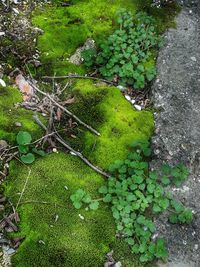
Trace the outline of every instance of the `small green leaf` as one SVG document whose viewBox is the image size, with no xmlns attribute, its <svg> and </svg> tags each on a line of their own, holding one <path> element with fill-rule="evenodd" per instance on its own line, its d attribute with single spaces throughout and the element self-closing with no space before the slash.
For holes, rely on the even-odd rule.
<svg viewBox="0 0 200 267">
<path fill-rule="evenodd" d="M 35 158 L 35 156 L 31 153 L 27 153 L 29 154 L 23 155 L 20 157 L 21 161 L 27 164 L 30 164 L 34 162 Z"/>
<path fill-rule="evenodd" d="M 107 203 L 111 202 L 112 201 L 112 197 L 111 194 L 106 194 L 106 195 L 103 199 L 104 202 Z"/>
<path fill-rule="evenodd" d="M 174 213 L 172 214 L 170 214 L 169 219 L 170 222 L 174 224 L 178 222 L 178 216 Z"/>
<path fill-rule="evenodd" d="M 167 176 L 163 176 L 161 179 L 162 184 L 165 186 L 169 185 L 170 184 L 170 180 Z"/>
<path fill-rule="evenodd" d="M 99 193 L 105 194 L 109 191 L 108 190 L 106 186 L 101 186 L 98 191 L 99 191 Z"/>
<path fill-rule="evenodd" d="M 156 187 L 154 184 L 148 184 L 147 187 L 147 191 L 152 194 L 154 191 Z"/>
<path fill-rule="evenodd" d="M 74 202 L 73 204 L 76 209 L 80 209 L 82 205 L 80 202 Z"/>
<path fill-rule="evenodd" d="M 29 149 L 29 147 L 25 145 L 19 145 L 18 147 L 19 151 L 21 154 L 25 154 L 28 153 Z"/>
<path fill-rule="evenodd" d="M 83 202 L 89 204 L 92 200 L 91 196 L 87 194 L 87 195 L 84 196 L 82 200 Z"/>
<path fill-rule="evenodd" d="M 32 140 L 32 139 L 31 135 L 27 132 L 23 131 L 19 131 L 19 133 L 18 133 L 16 138 L 17 142 L 19 145 L 23 145 L 30 144 L 30 143 Z"/>
<path fill-rule="evenodd" d="M 99 206 L 99 202 L 97 201 L 95 201 L 93 202 L 89 205 L 89 208 L 92 210 L 97 210 Z"/>
<path fill-rule="evenodd" d="M 161 212 L 161 208 L 156 204 L 154 204 L 153 207 L 153 212 L 156 213 L 157 213 Z"/>
<path fill-rule="evenodd" d="M 42 150 L 39 150 L 35 148 L 33 148 L 32 151 L 38 155 L 43 157 L 44 156 L 47 154 Z"/>
</svg>

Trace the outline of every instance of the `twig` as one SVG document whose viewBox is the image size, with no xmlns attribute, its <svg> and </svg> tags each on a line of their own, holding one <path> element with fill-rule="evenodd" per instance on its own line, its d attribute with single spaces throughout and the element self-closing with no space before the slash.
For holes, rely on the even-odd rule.
<svg viewBox="0 0 200 267">
<path fill-rule="evenodd" d="M 26 188 L 28 181 L 30 177 L 31 171 L 30 167 L 29 170 L 25 183 L 19 198 L 15 209 L 17 210 L 17 209 L 19 205 L 21 200 Z"/>
<path fill-rule="evenodd" d="M 70 78 L 74 79 L 78 78 L 79 79 L 87 79 L 99 81 L 104 82 L 111 85 L 115 85 L 115 83 L 107 80 L 105 79 L 103 79 L 95 77 L 90 76 L 74 75 L 67 75 L 65 76 L 44 76 L 41 78 L 46 79 L 70 79 Z"/>
<path fill-rule="evenodd" d="M 90 126 L 89 125 L 85 123 L 81 120 L 75 115 L 71 112 L 65 108 L 57 102 L 48 94 L 42 91 L 38 88 L 32 83 L 30 81 L 31 86 L 37 91 L 51 100 L 54 104 L 65 112 L 70 116 L 80 123 L 82 125 L 88 129 L 92 132 L 99 136 L 100 136 L 100 133 L 98 132 Z"/>
<path fill-rule="evenodd" d="M 95 166 L 88 160 L 79 152 L 75 150 L 61 138 L 58 134 L 57 132 L 55 135 L 55 139 L 65 147 L 69 150 L 76 155 L 84 162 L 90 167 L 97 172 L 105 177 L 110 177 L 110 175 L 105 172 L 101 170 L 97 167 Z M 38 123 L 46 132 L 47 127 L 41 122 L 37 115 L 35 115 L 33 116 L 37 124 Z"/>
</svg>

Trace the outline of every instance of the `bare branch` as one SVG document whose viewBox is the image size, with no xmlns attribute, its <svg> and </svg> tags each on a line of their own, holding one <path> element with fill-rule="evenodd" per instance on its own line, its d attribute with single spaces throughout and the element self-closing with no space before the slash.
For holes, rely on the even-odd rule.
<svg viewBox="0 0 200 267">
<path fill-rule="evenodd" d="M 81 120 L 75 115 L 71 112 L 65 108 L 57 102 L 48 94 L 42 91 L 38 88 L 32 83 L 30 83 L 33 88 L 40 93 L 48 98 L 58 107 L 69 115 L 86 128 L 97 135 L 100 136 L 100 133 L 98 132 L 90 126 L 89 125 L 85 123 Z"/>
<path fill-rule="evenodd" d="M 77 156 L 90 167 L 97 172 L 105 177 L 109 178 L 107 177 L 111 176 L 105 172 L 101 170 L 97 167 L 95 166 L 79 152 L 75 150 L 61 138 L 58 134 L 57 132 L 55 135 L 55 139 L 66 148 L 76 155 Z M 43 128 L 46 132 L 47 127 L 41 122 L 37 115 L 33 115 L 34 119 L 39 126 L 40 124 L 41 128 Z"/>
<path fill-rule="evenodd" d="M 115 83 L 111 81 L 108 81 L 108 80 L 95 77 L 89 76 L 73 75 L 68 75 L 64 76 L 44 76 L 41 78 L 46 79 L 54 79 L 52 80 L 59 79 L 72 79 L 70 78 L 75 79 L 87 79 L 94 80 L 106 83 L 110 85 L 115 85 Z"/>
</svg>

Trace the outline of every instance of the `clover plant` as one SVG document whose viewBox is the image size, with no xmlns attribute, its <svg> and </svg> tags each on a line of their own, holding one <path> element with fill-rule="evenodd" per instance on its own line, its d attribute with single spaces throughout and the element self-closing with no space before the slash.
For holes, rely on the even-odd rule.
<svg viewBox="0 0 200 267">
<path fill-rule="evenodd" d="M 99 50 L 92 49 L 88 49 L 82 52 L 82 56 L 85 64 L 88 67 L 93 66 L 98 69 L 100 74 L 109 80 L 116 81 L 121 84 L 130 85 L 137 89 L 140 88 L 144 88 L 146 81 L 150 81 L 154 79 L 156 75 L 156 69 L 154 63 L 151 62 L 153 58 L 153 49 L 155 49 L 161 44 L 161 40 L 156 31 L 154 24 L 154 19 L 142 12 L 138 13 L 134 18 L 131 13 L 123 9 L 118 14 L 117 23 L 119 27 L 113 34 L 109 36 L 107 40 L 100 44 Z"/>
<path fill-rule="evenodd" d="M 169 222 L 174 223 L 190 223 L 192 220 L 192 211 L 184 206 L 180 201 L 175 200 L 169 191 L 164 188 L 170 184 L 178 186 L 188 177 L 188 170 L 184 165 L 180 164 L 175 167 L 171 167 L 165 164 L 158 172 L 149 170 L 148 158 L 151 154 L 151 150 L 148 142 L 144 141 L 139 142 L 135 142 L 131 145 L 132 149 L 126 160 L 118 160 L 110 166 L 109 171 L 111 175 L 108 179 L 106 185 L 101 186 L 98 191 L 102 196 L 102 198 L 93 200 L 91 196 L 82 189 L 78 189 L 71 197 L 74 206 L 78 209 L 82 207 L 89 209 L 95 210 L 99 208 L 99 202 L 102 201 L 111 205 L 112 214 L 115 220 L 118 235 L 121 235 L 130 246 L 133 253 L 139 254 L 141 262 L 151 261 L 155 258 L 164 258 L 168 255 L 164 240 L 161 237 L 153 241 L 152 236 L 156 229 L 154 221 L 154 217 L 163 212 L 167 211 L 169 214 Z"/>
<path fill-rule="evenodd" d="M 28 164 L 30 164 L 34 162 L 35 158 L 35 154 L 42 156 L 46 155 L 44 154 L 46 153 L 42 150 L 39 150 L 35 147 L 31 145 L 32 137 L 29 132 L 23 131 L 19 131 L 17 135 L 16 139 L 18 146 L 18 150 L 20 155 L 20 159 L 23 163 Z"/>
</svg>

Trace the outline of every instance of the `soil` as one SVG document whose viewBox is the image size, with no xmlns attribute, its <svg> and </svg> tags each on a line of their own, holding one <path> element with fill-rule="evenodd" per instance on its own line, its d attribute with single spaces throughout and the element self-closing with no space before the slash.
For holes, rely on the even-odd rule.
<svg viewBox="0 0 200 267">
<path fill-rule="evenodd" d="M 199 118 L 200 110 L 200 71 L 200 2 L 196 1 L 181 1 L 184 7 L 182 11 L 177 18 L 177 28 L 169 30 L 165 35 L 166 44 L 160 52 L 157 63 L 158 72 L 157 79 L 153 87 L 153 96 L 156 109 L 155 120 L 156 133 L 152 141 L 156 157 L 152 163 L 152 167 L 159 166 L 163 161 L 173 165 L 181 161 L 185 163 L 189 168 L 191 173 L 189 178 L 182 187 L 178 189 L 174 188 L 172 190 L 175 197 L 193 210 L 194 216 L 193 224 L 187 225 L 172 225 L 167 222 L 167 215 L 160 217 L 157 221 L 158 231 L 167 241 L 167 245 L 169 249 L 169 258 L 166 264 L 160 264 L 160 266 L 177 267 L 200 267 L 200 254 L 199 250 L 200 244 L 200 196 L 199 192 L 200 188 L 200 122 Z"/>
</svg>

